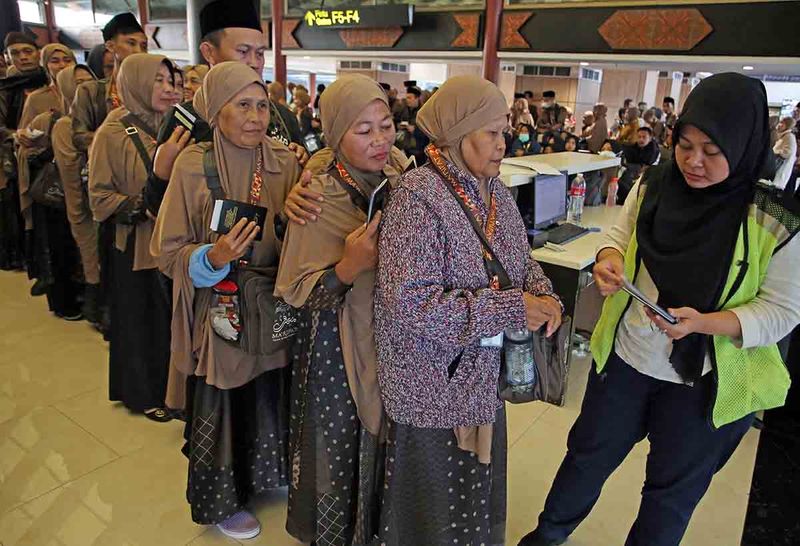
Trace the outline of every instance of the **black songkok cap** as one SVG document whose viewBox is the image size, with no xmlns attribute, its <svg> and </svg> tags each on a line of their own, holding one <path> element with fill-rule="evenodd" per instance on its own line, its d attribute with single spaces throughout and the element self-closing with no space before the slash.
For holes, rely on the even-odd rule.
<svg viewBox="0 0 800 546">
<path fill-rule="evenodd" d="M 227 28 L 247 28 L 262 31 L 261 22 L 253 2 L 249 0 L 217 0 L 206 5 L 200 12 L 200 20 L 201 36 L 204 37 L 213 32 Z"/>
<path fill-rule="evenodd" d="M 515 92 L 514 97 L 515 100 L 519 99 L 523 99 L 525 98 L 525 94 L 523 93 L 516 93 Z"/>
<path fill-rule="evenodd" d="M 543 93 L 543 97 L 546 98 L 555 98 L 556 96 L 556 95 L 555 91 L 546 91 Z"/>
<path fill-rule="evenodd" d="M 144 31 L 137 19 L 132 13 L 126 12 L 115 16 L 106 24 L 102 31 L 104 41 L 112 40 L 119 34 L 131 34 L 139 32 L 144 33 Z"/>
<path fill-rule="evenodd" d="M 26 44 L 31 45 L 38 48 L 34 38 L 27 34 L 23 32 L 13 31 L 6 34 L 4 41 L 4 47 L 6 50 L 9 46 L 17 44 Z"/>
<path fill-rule="evenodd" d="M 407 93 L 415 95 L 416 97 L 420 97 L 422 93 L 422 92 L 419 88 L 414 85 L 415 86 L 411 86 L 407 87 L 406 91 Z"/>
<path fill-rule="evenodd" d="M 403 82 L 404 87 L 408 88 L 409 87 L 416 87 L 417 85 L 417 81 L 415 80 L 409 80 Z"/>
<path fill-rule="evenodd" d="M 387 83 L 383 82 L 382 81 L 379 85 L 387 92 L 391 90 L 391 86 Z"/>
</svg>

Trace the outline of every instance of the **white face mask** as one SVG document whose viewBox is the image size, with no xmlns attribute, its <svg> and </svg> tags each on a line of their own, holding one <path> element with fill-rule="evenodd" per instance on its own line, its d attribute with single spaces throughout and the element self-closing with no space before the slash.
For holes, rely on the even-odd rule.
<svg viewBox="0 0 800 546">
<path fill-rule="evenodd" d="M 553 104 L 552 102 L 548 101 L 542 101 L 542 107 L 546 109 L 551 108 L 552 108 Z"/>
</svg>

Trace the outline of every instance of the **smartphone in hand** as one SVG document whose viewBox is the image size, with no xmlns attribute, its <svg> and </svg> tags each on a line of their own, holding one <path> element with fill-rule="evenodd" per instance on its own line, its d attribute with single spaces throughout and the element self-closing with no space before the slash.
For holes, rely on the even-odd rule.
<svg viewBox="0 0 800 546">
<path fill-rule="evenodd" d="M 375 189 L 370 196 L 369 205 L 367 215 L 367 225 L 371 222 L 376 212 L 383 209 L 388 191 L 388 179 L 385 178 Z"/>
</svg>

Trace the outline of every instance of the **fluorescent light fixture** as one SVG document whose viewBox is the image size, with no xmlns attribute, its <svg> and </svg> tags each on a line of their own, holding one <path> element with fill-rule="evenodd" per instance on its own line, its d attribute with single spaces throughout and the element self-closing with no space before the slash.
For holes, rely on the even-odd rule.
<svg viewBox="0 0 800 546">
<path fill-rule="evenodd" d="M 581 64 L 579 65 L 584 66 L 589 66 L 589 64 L 590 63 L 583 61 L 579 63 Z"/>
<path fill-rule="evenodd" d="M 309 56 L 303 56 L 303 59 L 305 60 L 309 60 L 312 58 Z"/>
<path fill-rule="evenodd" d="M 746 71 L 750 71 L 754 70 L 754 67 L 749 65 L 746 65 L 741 68 Z"/>
</svg>

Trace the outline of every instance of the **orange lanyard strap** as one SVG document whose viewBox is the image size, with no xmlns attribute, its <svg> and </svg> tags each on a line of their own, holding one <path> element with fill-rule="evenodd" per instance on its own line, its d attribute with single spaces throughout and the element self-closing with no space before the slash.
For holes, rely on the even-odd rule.
<svg viewBox="0 0 800 546">
<path fill-rule="evenodd" d="M 257 153 L 256 167 L 253 176 L 250 192 L 249 203 L 252 205 L 258 205 L 260 201 L 260 197 L 263 185 L 262 169 L 263 167 L 263 154 L 262 145 L 259 145 Z"/>
<path fill-rule="evenodd" d="M 481 215 L 477 206 L 466 192 L 462 185 L 451 172 L 441 154 L 440 150 L 432 144 L 427 146 L 425 151 L 434 167 L 451 185 L 461 199 L 467 206 L 473 214 L 480 224 L 482 222 Z M 497 225 L 497 209 L 496 202 L 493 192 L 490 198 L 488 218 L 486 222 L 485 231 L 487 239 L 491 242 L 493 240 Z"/>
<path fill-rule="evenodd" d="M 426 147 L 425 152 L 434 168 L 440 173 L 451 186 L 460 200 L 465 204 L 477 222 L 474 229 L 478 229 L 482 223 L 481 215 L 477 206 L 466 192 L 463 186 L 452 173 L 448 167 L 438 148 L 431 144 Z M 489 212 L 484 230 L 487 242 L 492 243 L 497 225 L 497 206 L 493 192 L 490 197 Z M 501 285 L 499 276 L 490 270 L 490 289 L 499 290 Z M 489 263 L 494 262 L 494 258 L 484 245 L 482 251 L 485 262 Z"/>
<path fill-rule="evenodd" d="M 337 170 L 344 182 L 354 189 L 361 195 L 366 198 L 367 197 L 349 173 L 341 162 L 337 162 L 336 165 Z"/>
</svg>

